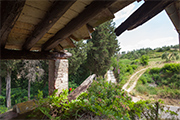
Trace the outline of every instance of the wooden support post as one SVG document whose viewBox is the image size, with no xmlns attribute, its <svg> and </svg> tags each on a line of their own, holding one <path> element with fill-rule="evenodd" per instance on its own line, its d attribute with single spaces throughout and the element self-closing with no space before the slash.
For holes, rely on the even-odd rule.
<svg viewBox="0 0 180 120">
<path fill-rule="evenodd" d="M 50 94 L 51 96 L 55 89 L 58 89 L 58 91 L 57 95 L 62 92 L 63 89 L 68 89 L 68 60 L 66 59 L 57 59 L 55 60 L 49 60 L 49 96 Z"/>
</svg>

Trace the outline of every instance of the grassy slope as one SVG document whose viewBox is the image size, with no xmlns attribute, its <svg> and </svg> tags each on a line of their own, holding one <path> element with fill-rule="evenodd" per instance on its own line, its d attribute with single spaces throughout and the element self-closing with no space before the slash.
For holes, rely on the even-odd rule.
<svg viewBox="0 0 180 120">
<path fill-rule="evenodd" d="M 160 86 L 154 87 L 150 87 L 148 83 L 147 84 L 143 84 L 142 81 L 138 80 L 138 82 L 135 89 L 137 89 L 133 92 L 132 93 L 133 95 L 137 95 L 142 96 L 147 99 L 151 98 L 156 99 L 161 99 L 167 104 L 176 105 L 180 105 L 179 100 L 178 100 L 177 95 L 179 95 L 180 91 L 179 89 L 172 89 L 167 86 Z M 148 60 L 150 61 L 149 64 L 151 67 L 152 68 L 157 67 L 161 67 L 159 68 L 163 67 L 163 66 L 166 62 L 160 58 L 156 58 Z M 175 60 L 177 61 L 172 61 L 174 64 L 174 62 L 176 63 L 180 63 L 180 60 Z M 177 98 L 177 99 L 172 99 L 173 95 L 175 97 L 173 98 Z"/>
</svg>

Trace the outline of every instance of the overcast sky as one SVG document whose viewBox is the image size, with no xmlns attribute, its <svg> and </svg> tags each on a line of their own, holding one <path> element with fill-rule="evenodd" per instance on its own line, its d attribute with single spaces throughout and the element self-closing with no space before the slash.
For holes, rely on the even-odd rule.
<svg viewBox="0 0 180 120">
<path fill-rule="evenodd" d="M 137 49 L 151 47 L 149 48 L 154 48 L 171 45 L 175 45 L 178 44 L 178 35 L 171 21 L 165 11 L 163 11 L 157 15 L 153 18 L 141 26 L 132 30 L 123 32 L 118 38 L 119 43 L 121 48 L 121 51 L 119 52 L 126 51 L 131 51 Z M 134 2 L 134 3 L 128 6 L 119 12 L 116 13 L 115 16 L 114 22 L 116 23 L 116 27 L 117 27 L 141 5 L 144 3 L 142 2 Z"/>
</svg>

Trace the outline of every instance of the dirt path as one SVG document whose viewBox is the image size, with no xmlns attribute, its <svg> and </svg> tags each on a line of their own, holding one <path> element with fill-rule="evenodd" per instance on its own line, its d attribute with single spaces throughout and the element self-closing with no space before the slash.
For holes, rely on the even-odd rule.
<svg viewBox="0 0 180 120">
<path fill-rule="evenodd" d="M 133 74 L 128 81 L 122 88 L 123 89 L 129 93 L 129 92 L 133 90 L 136 85 L 139 78 L 145 71 L 147 68 L 144 68 L 140 70 Z M 132 80 L 133 82 L 133 84 L 129 87 L 131 88 L 127 88 L 129 84 Z M 139 72 L 140 74 L 136 79 L 136 76 Z"/>
</svg>

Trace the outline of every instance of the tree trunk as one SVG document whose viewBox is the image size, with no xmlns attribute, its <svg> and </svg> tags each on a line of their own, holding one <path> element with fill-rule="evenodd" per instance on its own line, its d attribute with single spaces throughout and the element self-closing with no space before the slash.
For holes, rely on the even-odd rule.
<svg viewBox="0 0 180 120">
<path fill-rule="evenodd" d="M 1 94 L 2 84 L 1 77 L 0 75 L 0 96 Z"/>
<path fill-rule="evenodd" d="M 7 108 L 10 108 L 11 106 L 11 71 L 7 70 L 7 75 L 5 79 L 6 79 L 6 104 Z"/>
<path fill-rule="evenodd" d="M 28 83 L 28 100 L 30 100 L 30 92 L 31 82 L 29 78 Z"/>
</svg>

